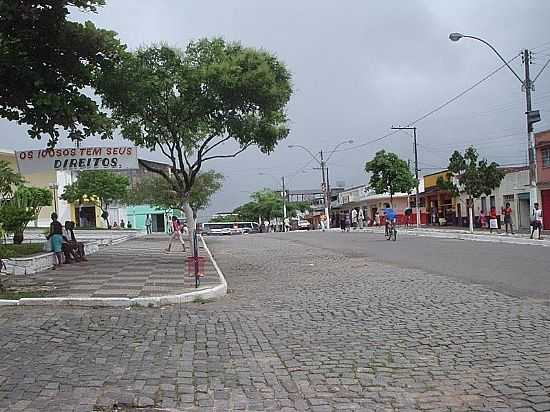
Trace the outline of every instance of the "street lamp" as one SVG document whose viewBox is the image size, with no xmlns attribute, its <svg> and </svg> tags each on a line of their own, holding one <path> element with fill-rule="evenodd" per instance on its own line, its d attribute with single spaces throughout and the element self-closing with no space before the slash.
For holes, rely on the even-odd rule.
<svg viewBox="0 0 550 412">
<path fill-rule="evenodd" d="M 327 223 L 327 228 L 330 229 L 330 214 L 329 216 L 330 198 L 329 191 L 327 186 L 325 168 L 326 168 L 326 164 L 339 147 L 345 144 L 352 144 L 354 141 L 351 139 L 340 142 L 334 148 L 329 154 L 328 158 L 325 160 L 323 156 L 323 150 L 320 151 L 320 158 L 318 158 L 307 148 L 303 146 L 299 145 L 289 145 L 288 148 L 300 148 L 306 151 L 319 165 L 322 172 L 322 188 L 324 196 L 324 203 L 325 215 Z"/>
<path fill-rule="evenodd" d="M 508 68 L 521 83 L 526 95 L 526 109 L 528 140 L 529 177 L 529 183 L 531 187 L 535 187 L 535 159 L 531 133 L 533 132 L 533 124 L 540 121 L 540 112 L 532 110 L 531 90 L 534 90 L 534 83 L 538 78 L 542 72 L 550 62 L 550 60 L 545 64 L 532 81 L 530 77 L 529 67 L 530 63 L 530 53 L 528 49 L 523 50 L 523 60 L 525 68 L 525 78 L 523 79 L 509 64 L 495 48 L 490 43 L 483 39 L 475 36 L 466 35 L 454 32 L 448 36 L 451 41 L 456 42 L 463 38 L 467 38 L 480 41 L 491 49 Z M 533 189 L 533 202 L 537 202 L 537 191 Z"/>
</svg>

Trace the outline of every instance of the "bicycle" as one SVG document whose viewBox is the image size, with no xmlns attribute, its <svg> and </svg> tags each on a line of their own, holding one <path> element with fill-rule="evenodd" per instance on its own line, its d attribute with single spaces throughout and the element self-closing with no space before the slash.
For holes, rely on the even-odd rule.
<svg viewBox="0 0 550 412">
<path fill-rule="evenodd" d="M 392 221 L 386 224 L 385 230 L 385 234 L 386 240 L 391 240 L 393 236 L 393 240 L 396 241 L 397 235 L 397 231 L 395 221 L 392 220 Z"/>
</svg>

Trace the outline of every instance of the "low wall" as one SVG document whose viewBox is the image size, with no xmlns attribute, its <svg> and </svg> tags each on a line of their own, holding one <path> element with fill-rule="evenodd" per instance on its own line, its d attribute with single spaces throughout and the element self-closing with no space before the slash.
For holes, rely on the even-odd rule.
<svg viewBox="0 0 550 412">
<path fill-rule="evenodd" d="M 19 258 L 13 258 L 8 260 L 4 260 L 6 267 L 6 273 L 13 275 L 28 275 L 43 271 L 52 268 L 55 263 L 55 258 L 53 252 L 43 252 L 45 253 Z M 90 242 L 85 244 L 84 247 L 86 255 L 90 255 L 95 253 L 99 250 L 100 242 Z"/>
</svg>

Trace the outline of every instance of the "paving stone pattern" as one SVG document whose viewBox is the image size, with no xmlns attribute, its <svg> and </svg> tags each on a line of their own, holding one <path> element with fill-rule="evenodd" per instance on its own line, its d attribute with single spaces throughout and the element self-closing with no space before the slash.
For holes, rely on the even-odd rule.
<svg viewBox="0 0 550 412">
<path fill-rule="evenodd" d="M 119 410 L 175 410 L 226 411 L 230 410 L 317 411 L 359 410 L 364 411 L 541 411 L 550 410 L 550 307 L 500 294 L 480 286 L 468 284 L 424 272 L 369 262 L 362 257 L 335 255 L 328 250 L 304 246 L 289 235 L 286 241 L 270 235 L 252 235 L 209 240 L 228 280 L 231 294 L 215 302 L 174 306 L 160 309 L 133 308 L 129 310 L 97 309 L 1 308 L 0 312 L 0 411 L 68 411 L 113 410 L 115 403 Z"/>
<path fill-rule="evenodd" d="M 191 255 L 189 246 L 184 254 L 181 245 L 172 245 L 172 252 L 165 252 L 169 238 L 165 235 L 152 235 L 152 236 L 134 239 L 118 244 L 102 247 L 99 253 L 89 256 L 87 262 L 64 265 L 56 270 L 50 270 L 27 277 L 16 277 L 20 283 L 35 283 L 55 287 L 50 296 L 71 297 L 126 297 L 131 298 L 180 294 L 195 290 L 195 278 L 188 276 L 186 258 Z M 199 254 L 205 257 L 205 278 L 201 278 L 201 288 L 219 284 L 219 278 L 201 245 Z"/>
</svg>

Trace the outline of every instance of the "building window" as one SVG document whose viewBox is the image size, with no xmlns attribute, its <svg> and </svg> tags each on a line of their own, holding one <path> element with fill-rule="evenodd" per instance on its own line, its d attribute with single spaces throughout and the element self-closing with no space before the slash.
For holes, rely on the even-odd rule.
<svg viewBox="0 0 550 412">
<path fill-rule="evenodd" d="M 544 148 L 542 151 L 543 167 L 550 167 L 550 148 Z"/>
<path fill-rule="evenodd" d="M 514 200 L 514 195 L 512 194 L 507 194 L 509 195 L 504 195 L 503 197 L 503 201 L 506 202 L 513 202 Z"/>
<path fill-rule="evenodd" d="M 485 212 L 487 211 L 487 204 L 486 197 L 482 197 L 481 200 L 481 210 Z"/>
<path fill-rule="evenodd" d="M 496 207 L 496 201 L 495 196 L 490 196 L 490 206 L 491 208 Z"/>
</svg>

